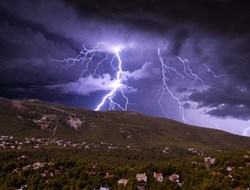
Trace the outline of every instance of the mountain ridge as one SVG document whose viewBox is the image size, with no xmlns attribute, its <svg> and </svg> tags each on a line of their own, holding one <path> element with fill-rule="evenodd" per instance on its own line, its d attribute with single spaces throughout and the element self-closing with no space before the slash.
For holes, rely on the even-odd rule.
<svg viewBox="0 0 250 190">
<path fill-rule="evenodd" d="M 184 124 L 176 121 L 163 118 L 157 118 L 134 112 L 126 112 L 116 111 L 98 112 L 90 110 L 69 107 L 55 104 L 51 104 L 34 99 L 22 101 L 16 100 L 9 100 L 4 98 L 0 98 L 0 135 L 13 135 L 20 138 L 33 136 L 36 137 L 58 138 L 76 141 L 105 142 L 121 145 L 126 145 L 150 148 L 155 147 L 172 147 L 185 148 L 192 147 L 200 149 L 249 149 L 250 145 L 250 138 L 232 134 L 215 129 L 203 128 Z"/>
</svg>

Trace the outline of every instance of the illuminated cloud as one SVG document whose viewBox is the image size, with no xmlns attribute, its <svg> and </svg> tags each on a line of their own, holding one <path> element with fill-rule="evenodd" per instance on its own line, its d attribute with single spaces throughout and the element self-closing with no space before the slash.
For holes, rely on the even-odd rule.
<svg viewBox="0 0 250 190">
<path fill-rule="evenodd" d="M 67 94 L 69 93 L 83 95 L 89 95 L 92 93 L 100 91 L 109 91 L 113 89 L 117 80 L 111 78 L 109 74 L 103 74 L 103 75 L 96 77 L 96 78 L 91 75 L 84 77 L 79 78 L 77 81 L 61 84 L 46 85 L 45 88 L 51 89 L 58 90 L 62 93 Z M 122 76 L 123 80 L 134 79 L 132 80 L 137 80 L 145 78 L 151 77 L 152 75 L 159 74 L 159 69 L 155 68 L 152 69 L 152 63 L 148 62 L 146 62 L 141 68 L 132 72 L 126 71 L 122 72 Z M 122 88 L 126 89 L 126 91 L 131 91 L 131 89 L 134 93 L 136 90 L 135 88 L 129 89 L 128 90 L 125 84 L 123 84 Z"/>
<path fill-rule="evenodd" d="M 60 91 L 62 93 L 67 94 L 69 93 L 83 95 L 89 95 L 94 92 L 103 91 L 107 91 L 111 90 L 114 86 L 116 81 L 115 80 L 111 80 L 111 78 L 109 74 L 105 74 L 101 76 L 100 76 L 97 78 L 93 78 L 93 76 L 89 76 L 85 78 L 80 78 L 76 81 L 63 84 L 57 84 L 46 86 L 45 87 L 49 89 L 56 89 Z"/>
<path fill-rule="evenodd" d="M 161 55 L 167 65 L 176 69 L 183 75 L 183 66 L 176 56 L 190 60 L 189 67 L 207 84 L 223 90 L 224 92 L 210 88 L 205 90 L 199 82 L 186 77 L 183 79 L 166 69 L 166 79 L 170 88 L 181 100 L 185 109 L 193 113 L 198 110 L 203 110 L 202 114 L 208 117 L 219 119 L 235 118 L 243 121 L 249 119 L 250 105 L 249 101 L 250 41 L 249 8 L 243 3 L 230 0 L 208 0 L 203 2 L 190 0 L 164 2 L 163 0 L 145 1 L 136 0 L 132 2 L 112 0 L 108 1 L 73 1 L 55 0 L 51 1 L 15 0 L 2 0 L 0 10 L 0 46 L 1 50 L 0 57 L 1 61 L 0 74 L 0 96 L 19 99 L 28 98 L 38 98 L 45 101 L 55 102 L 92 109 L 100 100 L 104 93 L 111 90 L 114 83 L 114 70 L 108 68 L 106 63 L 101 64 L 96 76 L 92 76 L 90 72 L 78 79 L 84 65 L 79 63 L 68 70 L 59 71 L 64 64 L 50 60 L 54 59 L 61 60 L 67 57 L 75 57 L 82 49 L 82 44 L 89 48 L 93 48 L 97 42 L 103 41 L 115 45 L 121 45 L 125 47 L 120 51 L 123 64 L 122 80 L 124 89 L 132 102 L 129 106 L 129 110 L 157 116 L 163 116 L 155 97 L 161 83 L 160 63 L 157 54 L 157 48 L 161 48 Z M 175 101 L 166 96 L 163 100 L 164 105 L 170 114 L 170 118 L 181 121 Z M 93 63 L 99 61 L 107 51 L 97 53 Z M 80 94 L 78 103 L 74 103 L 76 94 Z M 198 120 L 197 114 L 190 114 L 193 120 Z M 203 121 L 206 125 L 215 126 L 213 122 Z M 214 72 L 209 72 L 205 65 Z M 213 76 L 224 76 L 219 79 Z M 226 130 L 228 126 L 220 127 Z"/>
<path fill-rule="evenodd" d="M 159 68 L 155 68 L 153 63 L 151 62 L 147 62 L 145 63 L 144 63 L 140 69 L 130 72 L 129 71 L 125 71 L 122 73 L 123 77 L 127 78 L 128 79 L 138 80 L 152 77 L 156 75 L 160 75 L 160 70 Z"/>
</svg>

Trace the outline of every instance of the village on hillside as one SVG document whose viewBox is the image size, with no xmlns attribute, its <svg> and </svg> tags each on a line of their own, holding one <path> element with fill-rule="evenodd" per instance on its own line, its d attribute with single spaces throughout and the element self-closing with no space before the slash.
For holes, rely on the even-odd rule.
<svg viewBox="0 0 250 190">
<path fill-rule="evenodd" d="M 53 159 L 35 159 L 28 155 L 23 153 L 22 150 L 32 150 L 36 151 L 43 150 L 47 147 L 59 147 L 78 150 L 106 149 L 114 151 L 125 150 L 139 150 L 138 148 L 129 146 L 118 146 L 103 142 L 98 143 L 88 142 L 75 143 L 67 140 L 48 138 L 30 138 L 26 137 L 22 140 L 18 140 L 11 136 L 2 136 L 0 138 L 0 150 L 13 151 L 20 155 L 16 157 L 13 165 L 6 170 L 5 173 L 10 173 L 16 179 L 23 179 L 24 176 L 35 175 L 38 180 L 42 180 L 45 185 L 51 183 L 57 179 L 69 174 L 67 174 L 69 171 L 74 170 L 74 165 L 61 162 L 57 162 Z M 132 185 L 138 190 L 146 190 L 150 186 L 154 185 L 159 187 L 164 184 L 172 185 L 176 189 L 181 189 L 187 185 L 187 177 L 184 173 L 186 172 L 171 166 L 170 169 L 164 169 L 153 167 L 154 169 L 147 170 L 139 169 L 132 169 L 131 174 L 114 169 L 104 169 L 103 163 L 94 162 L 90 162 L 84 167 L 80 167 L 77 169 L 80 173 L 73 175 L 77 178 L 84 179 L 89 184 L 87 189 L 94 190 L 110 190 L 114 189 L 114 185 L 122 189 L 127 188 Z M 187 148 L 186 153 L 193 155 L 195 159 L 189 161 L 188 165 L 195 171 L 199 171 L 201 169 L 206 172 L 211 176 L 226 180 L 230 183 L 234 184 L 238 180 L 245 177 L 239 173 L 241 171 L 250 170 L 250 152 L 246 152 L 240 156 L 242 161 L 239 165 L 229 159 L 224 159 L 223 163 L 221 159 L 197 150 L 193 148 Z M 17 189 L 22 190 L 29 189 L 29 183 L 21 180 Z M 170 147 L 166 147 L 158 153 L 163 156 L 166 154 L 171 154 Z M 5 167 L 4 164 L 0 165 L 0 169 Z M 239 190 L 242 188 L 238 187 L 233 189 Z M 245 188 L 245 190 L 249 190 L 249 188 Z"/>
</svg>

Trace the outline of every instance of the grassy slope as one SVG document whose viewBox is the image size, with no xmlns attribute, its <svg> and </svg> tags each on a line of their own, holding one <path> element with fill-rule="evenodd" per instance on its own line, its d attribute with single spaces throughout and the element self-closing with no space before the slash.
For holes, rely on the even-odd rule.
<svg viewBox="0 0 250 190">
<path fill-rule="evenodd" d="M 250 146 L 250 138 L 243 137 L 212 129 L 201 128 L 187 125 L 171 120 L 160 118 L 154 118 L 152 117 L 130 112 L 118 112 L 114 111 L 106 112 L 94 112 L 89 110 L 77 109 L 56 105 L 49 104 L 38 101 L 29 101 L 21 102 L 20 104 L 23 108 L 16 108 L 11 101 L 4 99 L 0 99 L 0 135 L 12 135 L 23 138 L 24 136 L 35 137 L 51 137 L 67 139 L 75 141 L 82 141 L 107 142 L 115 144 L 130 145 L 134 146 L 149 147 L 164 146 L 185 148 L 192 147 L 202 149 L 230 149 L 239 148 L 248 149 Z M 59 122 L 55 137 L 52 133 L 42 131 L 39 127 L 34 124 L 30 119 L 40 117 L 41 113 L 56 115 Z M 85 119 L 79 131 L 76 131 L 67 125 L 66 121 L 69 113 L 74 113 L 77 117 Z M 56 126 L 57 121 L 54 120 L 49 123 L 52 127 Z M 22 116 L 23 119 L 18 118 L 17 115 Z"/>
</svg>

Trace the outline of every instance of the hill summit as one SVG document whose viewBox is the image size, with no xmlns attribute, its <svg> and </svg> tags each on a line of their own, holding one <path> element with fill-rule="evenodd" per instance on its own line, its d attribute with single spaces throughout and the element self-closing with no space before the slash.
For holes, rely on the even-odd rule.
<svg viewBox="0 0 250 190">
<path fill-rule="evenodd" d="M 250 147 L 250 138 L 231 134 L 223 131 L 212 129 L 197 127 L 185 124 L 175 121 L 163 118 L 157 118 L 133 112 L 110 111 L 104 112 L 98 112 L 84 109 L 80 109 L 47 103 L 34 99 L 25 101 L 11 100 L 0 98 L 0 135 L 12 135 L 18 138 L 31 137 L 35 137 L 58 138 L 66 140 L 70 140 L 80 142 L 86 141 L 91 142 L 105 142 L 118 145 L 133 146 L 148 148 L 157 147 L 171 147 L 186 148 L 191 147 L 208 150 L 221 149 L 246 149 Z"/>
</svg>

